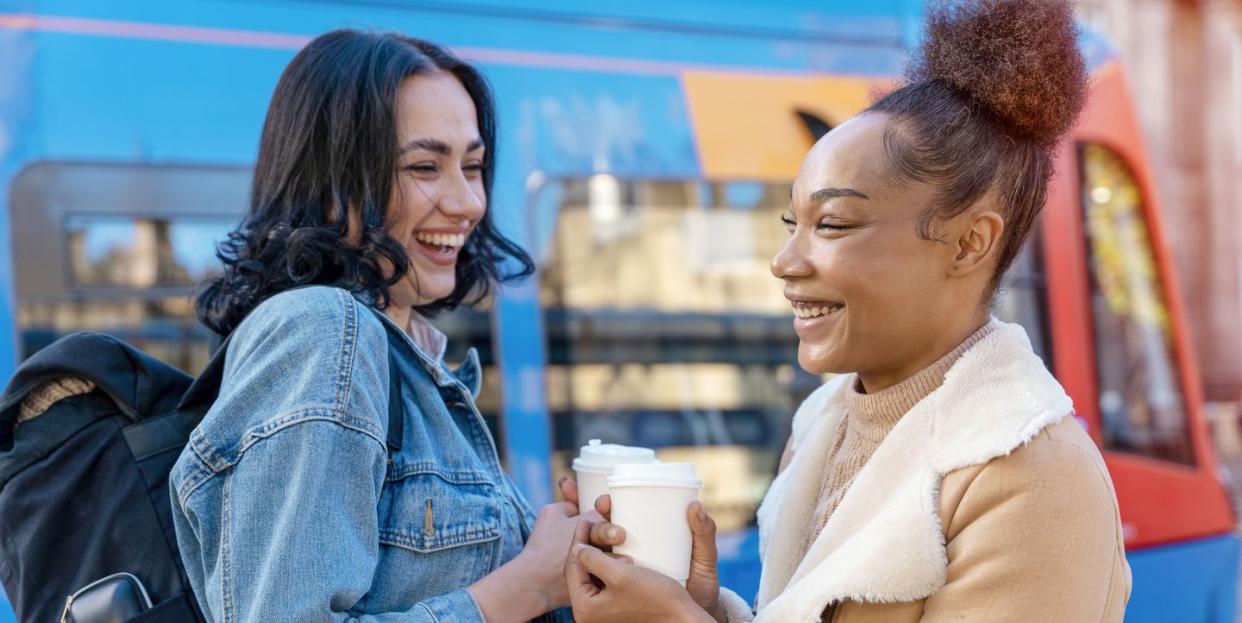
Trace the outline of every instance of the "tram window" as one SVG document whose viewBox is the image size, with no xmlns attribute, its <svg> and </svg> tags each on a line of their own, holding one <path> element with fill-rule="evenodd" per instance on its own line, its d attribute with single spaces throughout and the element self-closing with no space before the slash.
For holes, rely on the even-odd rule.
<svg viewBox="0 0 1242 623">
<path fill-rule="evenodd" d="M 20 352 L 24 358 L 69 332 L 88 330 L 110 333 L 187 372 L 198 373 L 210 356 L 212 335 L 194 319 L 192 299 L 195 284 L 218 268 L 214 246 L 238 221 L 246 203 L 251 174 L 247 168 L 78 162 L 39 162 L 25 168 L 14 178 L 9 204 L 13 235 L 11 251 L 15 275 Z"/>
<path fill-rule="evenodd" d="M 993 307 L 993 314 L 1003 321 L 1020 324 L 1027 333 L 1033 348 L 1044 361 L 1047 367 L 1052 371 L 1051 341 L 1047 323 L 1046 277 L 1043 271 L 1041 230 L 1036 226 L 1023 249 L 1015 259 L 1005 276 Z"/>
<path fill-rule="evenodd" d="M 653 447 L 663 461 L 695 461 L 705 482 L 701 497 L 724 531 L 748 526 L 776 470 L 794 407 L 822 380 L 796 368 L 796 337 L 790 326 L 791 313 L 778 281 L 769 274 L 769 260 L 788 236 L 778 217 L 788 204 L 789 184 L 684 180 L 626 180 L 598 174 L 589 178 L 554 181 L 544 188 L 558 198 L 555 224 L 538 254 L 548 347 L 547 396 L 553 422 L 553 476 L 570 475 L 570 461 L 587 439 Z"/>
<path fill-rule="evenodd" d="M 210 358 L 213 335 L 195 319 L 192 298 L 196 285 L 220 269 L 215 247 L 241 219 L 250 185 L 250 170 L 239 167 L 215 167 L 44 162 L 25 168 L 14 180 L 10 201 L 21 357 L 25 358 L 69 332 L 91 330 L 112 334 L 189 373 L 197 374 Z M 459 309 L 432 319 L 449 337 L 448 362 L 460 362 L 469 346 L 478 348 L 485 381 L 477 404 L 494 435 L 500 431 L 500 376 L 495 368 L 489 317 L 489 302 L 477 309 Z"/>
<path fill-rule="evenodd" d="M 219 262 L 215 254 L 216 246 L 236 224 L 234 218 L 137 218 L 122 216 L 71 215 L 64 221 L 73 285 L 87 287 L 119 287 L 192 286 L 219 272 Z"/>
<path fill-rule="evenodd" d="M 23 293 L 19 298 L 19 323 L 22 329 L 22 349 L 25 357 L 72 331 L 91 330 L 113 334 L 154 356 L 193 374 L 205 366 L 211 354 L 212 334 L 196 322 L 191 298 L 195 285 L 220 271 L 215 254 L 216 245 L 235 225 L 235 216 L 194 217 L 70 214 L 63 218 L 62 232 L 68 273 L 62 293 Z M 40 270 L 17 256 L 18 270 Z"/>
<path fill-rule="evenodd" d="M 1144 214 L 1142 193 L 1129 167 L 1115 152 L 1098 145 L 1084 145 L 1080 150 L 1082 198 L 1090 261 L 1090 284 L 1095 336 L 1099 408 L 1104 448 L 1191 465 L 1194 459 L 1188 432 L 1186 412 L 1166 295 L 1154 256 Z"/>
</svg>

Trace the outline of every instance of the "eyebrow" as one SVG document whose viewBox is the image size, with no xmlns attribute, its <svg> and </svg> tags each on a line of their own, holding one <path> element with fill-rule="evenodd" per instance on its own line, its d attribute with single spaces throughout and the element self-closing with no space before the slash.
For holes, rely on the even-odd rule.
<svg viewBox="0 0 1242 623">
<path fill-rule="evenodd" d="M 451 155 L 453 150 L 448 144 L 440 140 L 432 138 L 417 138 L 406 143 L 401 149 L 399 154 L 404 154 L 410 151 L 417 150 L 424 150 L 447 156 Z M 476 139 L 466 146 L 465 152 L 468 153 L 484 146 L 482 139 Z"/>
<path fill-rule="evenodd" d="M 810 198 L 810 203 L 821 203 L 834 198 L 847 197 L 852 197 L 864 199 L 870 199 L 867 195 L 859 191 L 849 188 L 841 188 L 831 187 L 817 190 L 813 192 Z"/>
</svg>

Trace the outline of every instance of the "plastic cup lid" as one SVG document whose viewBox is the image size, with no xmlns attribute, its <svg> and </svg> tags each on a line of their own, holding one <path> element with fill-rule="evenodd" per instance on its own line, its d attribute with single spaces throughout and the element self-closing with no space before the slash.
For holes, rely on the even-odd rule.
<svg viewBox="0 0 1242 623">
<path fill-rule="evenodd" d="M 580 471 L 591 471 L 611 473 L 615 465 L 633 463 L 657 463 L 653 449 L 613 444 L 604 444 L 598 439 L 590 439 L 587 446 L 581 446 L 580 456 L 573 461 L 572 469 Z"/>
<path fill-rule="evenodd" d="M 694 464 L 690 463 L 657 463 L 635 464 L 616 464 L 613 475 L 607 479 L 610 487 L 638 486 L 655 486 L 700 488 L 703 482 L 697 476 Z"/>
</svg>

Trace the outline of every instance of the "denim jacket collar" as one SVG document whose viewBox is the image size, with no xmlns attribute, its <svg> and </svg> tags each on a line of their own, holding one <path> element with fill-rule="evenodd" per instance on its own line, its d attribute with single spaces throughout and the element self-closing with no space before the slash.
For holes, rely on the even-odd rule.
<svg viewBox="0 0 1242 623">
<path fill-rule="evenodd" d="M 459 384 L 468 390 L 472 397 L 477 399 L 481 386 L 481 367 L 477 350 L 472 347 L 468 349 L 464 361 L 456 367 L 450 370 L 444 362 L 438 361 L 424 350 L 400 327 L 393 322 L 386 313 L 377 314 L 386 325 L 402 336 L 405 343 L 416 355 L 416 359 L 438 386 L 449 387 Z M 355 296 L 362 304 L 374 307 L 365 297 Z"/>
<path fill-rule="evenodd" d="M 481 366 L 478 353 L 476 348 L 471 347 L 467 350 L 464 361 L 449 373 L 460 382 L 470 391 L 472 398 L 477 400 L 481 387 Z"/>
</svg>

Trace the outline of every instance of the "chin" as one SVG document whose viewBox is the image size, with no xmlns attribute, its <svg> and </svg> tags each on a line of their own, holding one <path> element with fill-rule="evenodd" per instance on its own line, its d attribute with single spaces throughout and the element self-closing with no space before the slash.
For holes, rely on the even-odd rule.
<svg viewBox="0 0 1242 623">
<path fill-rule="evenodd" d="M 829 372 L 828 367 L 821 358 L 799 352 L 798 359 L 799 366 L 805 371 L 812 374 L 819 375 L 825 374 Z"/>
<path fill-rule="evenodd" d="M 806 372 L 817 375 L 846 373 L 851 371 L 832 351 L 830 347 L 810 347 L 800 344 L 797 357 L 799 366 Z"/>
<path fill-rule="evenodd" d="M 452 294 L 455 288 L 455 282 L 450 282 L 446 284 L 431 284 L 425 297 L 429 302 L 439 301 L 448 297 Z"/>
<path fill-rule="evenodd" d="M 419 284 L 416 277 L 409 279 L 402 283 L 401 292 L 394 296 L 394 300 L 402 306 L 415 307 L 427 305 L 448 297 L 453 293 L 456 285 L 455 276 L 449 275 L 444 278 L 434 278 L 426 280 Z M 416 288 L 415 283 L 422 286 Z"/>
</svg>

